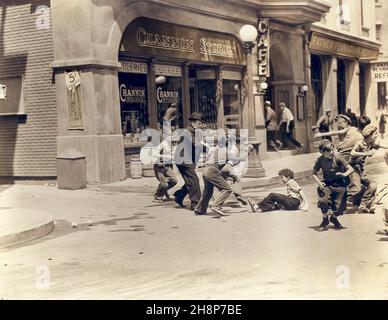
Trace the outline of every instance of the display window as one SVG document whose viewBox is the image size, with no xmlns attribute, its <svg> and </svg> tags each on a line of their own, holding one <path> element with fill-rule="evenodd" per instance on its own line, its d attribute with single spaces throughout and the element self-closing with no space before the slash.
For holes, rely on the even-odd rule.
<svg viewBox="0 0 388 320">
<path fill-rule="evenodd" d="M 125 73 L 119 73 L 119 86 L 121 114 L 122 127 L 122 131 L 124 135 L 129 133 L 134 134 L 138 134 L 149 126 L 149 121 L 147 97 L 148 92 L 147 87 L 147 74 Z"/>
<path fill-rule="evenodd" d="M 241 81 L 237 80 L 223 80 L 223 95 L 224 113 L 225 125 L 230 128 L 239 128 L 241 121 Z"/>
</svg>

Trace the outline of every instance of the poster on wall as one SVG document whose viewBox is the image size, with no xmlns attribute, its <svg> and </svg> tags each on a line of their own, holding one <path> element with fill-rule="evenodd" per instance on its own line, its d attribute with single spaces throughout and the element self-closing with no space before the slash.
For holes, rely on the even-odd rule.
<svg viewBox="0 0 388 320">
<path fill-rule="evenodd" d="M 83 129 L 82 99 L 81 90 L 81 79 L 80 75 L 78 71 L 74 71 L 70 72 L 65 72 L 65 81 L 67 89 L 68 113 L 68 130 L 75 129 Z"/>
</svg>

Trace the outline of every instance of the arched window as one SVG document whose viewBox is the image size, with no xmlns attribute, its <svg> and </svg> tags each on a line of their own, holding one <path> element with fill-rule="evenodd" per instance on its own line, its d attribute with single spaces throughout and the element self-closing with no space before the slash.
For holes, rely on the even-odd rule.
<svg viewBox="0 0 388 320">
<path fill-rule="evenodd" d="M 320 58 L 318 55 L 311 55 L 311 86 L 314 94 L 315 110 L 315 119 L 316 121 L 319 117 L 321 112 L 323 96 L 322 83 L 322 66 Z"/>
<path fill-rule="evenodd" d="M 340 59 L 337 59 L 337 99 L 338 113 L 342 114 L 346 112 L 346 69 L 344 60 Z"/>
</svg>

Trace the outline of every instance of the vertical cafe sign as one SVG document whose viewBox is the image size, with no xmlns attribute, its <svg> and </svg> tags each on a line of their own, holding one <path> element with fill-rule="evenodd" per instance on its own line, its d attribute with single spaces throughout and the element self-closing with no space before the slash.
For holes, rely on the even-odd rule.
<svg viewBox="0 0 388 320">
<path fill-rule="evenodd" d="M 258 20 L 258 39 L 257 48 L 258 70 L 258 74 L 259 78 L 265 77 L 269 77 L 269 18 L 263 18 Z"/>
</svg>

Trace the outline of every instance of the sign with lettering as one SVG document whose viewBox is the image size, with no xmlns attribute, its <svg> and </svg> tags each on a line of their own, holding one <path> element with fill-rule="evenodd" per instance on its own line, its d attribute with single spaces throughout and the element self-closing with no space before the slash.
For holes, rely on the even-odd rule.
<svg viewBox="0 0 388 320">
<path fill-rule="evenodd" d="M 388 80 L 388 62 L 381 62 L 379 63 L 374 63 L 371 65 L 372 75 L 372 80 L 375 82 L 387 82 Z"/>
<path fill-rule="evenodd" d="M 348 57 L 360 59 L 376 59 L 379 54 L 379 49 L 370 47 L 363 46 L 347 41 L 333 38 L 314 32 L 311 39 L 309 47 L 310 47 L 310 50 L 314 50 L 327 53 L 335 54 Z"/>
<path fill-rule="evenodd" d="M 143 74 L 147 74 L 148 70 L 147 65 L 146 63 L 136 62 L 125 61 L 121 61 L 121 67 L 120 72 L 131 73 Z"/>
<path fill-rule="evenodd" d="M 240 40 L 232 35 L 183 26 L 168 23 L 152 19 L 142 17 L 134 20 L 125 30 L 120 48 L 122 52 L 140 54 L 147 57 L 164 57 L 188 60 L 235 64 L 242 65 L 246 64 L 246 57 Z"/>
<path fill-rule="evenodd" d="M 168 104 L 174 103 L 179 104 L 180 99 L 179 98 L 179 92 L 177 91 L 171 91 L 165 90 L 161 87 L 158 87 L 157 90 L 157 100 L 159 103 Z"/>
<path fill-rule="evenodd" d="M 160 76 L 182 77 L 182 68 L 177 66 L 165 65 L 160 65 L 156 64 L 155 66 L 154 64 L 154 70 L 156 75 Z"/>
<path fill-rule="evenodd" d="M 257 48 L 258 70 L 258 77 L 264 76 L 265 77 L 269 77 L 269 18 L 262 18 L 264 19 L 259 19 L 258 24 L 258 37 Z"/>
<path fill-rule="evenodd" d="M 120 84 L 120 101 L 123 103 L 131 104 L 136 103 L 145 103 L 146 101 L 146 88 L 144 87 L 128 87 L 124 84 Z"/>
</svg>

